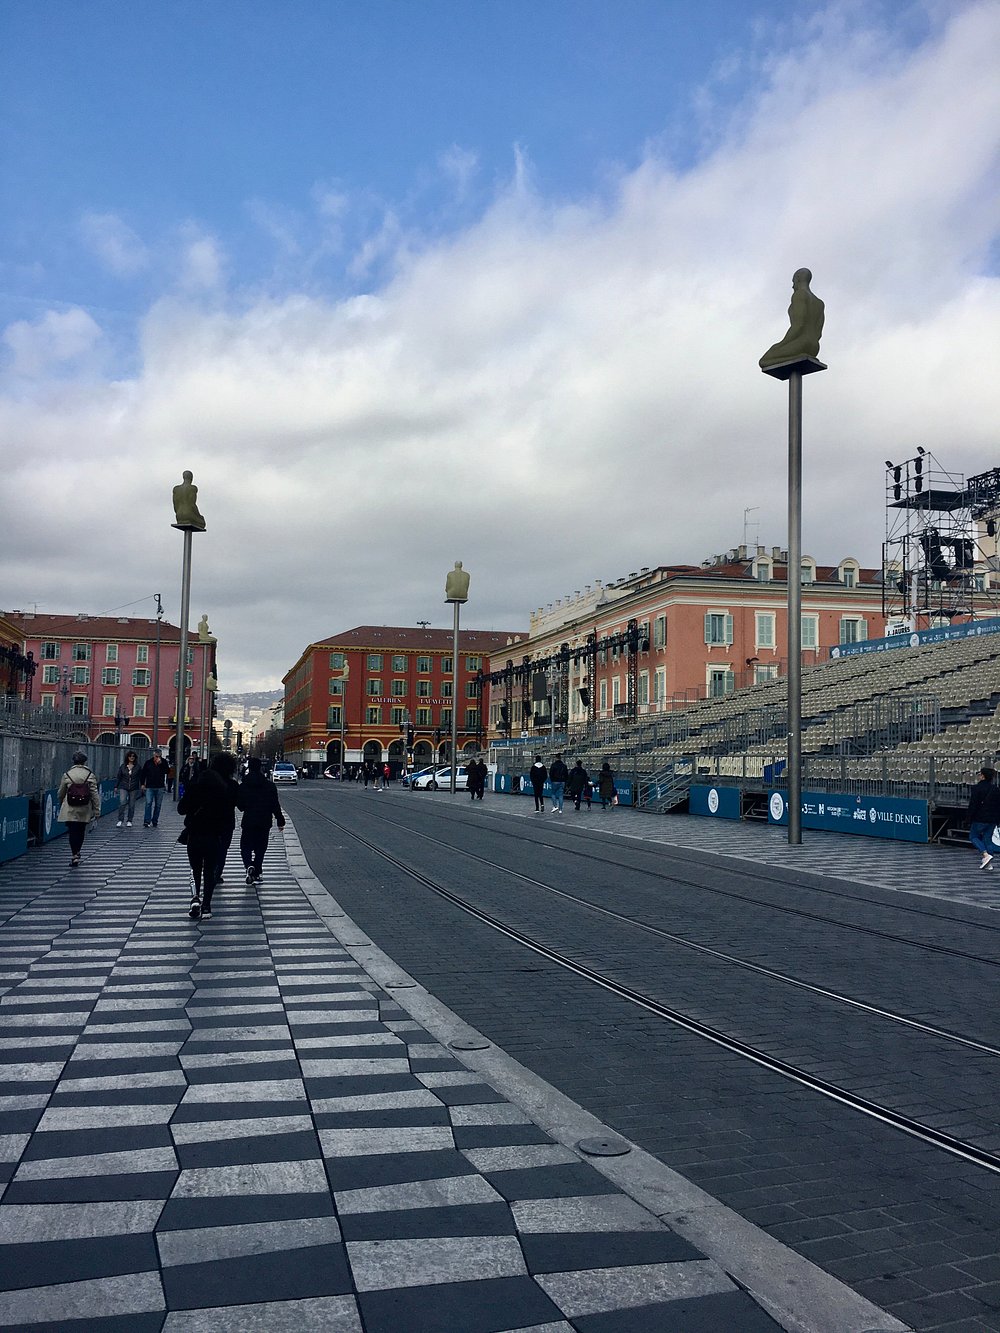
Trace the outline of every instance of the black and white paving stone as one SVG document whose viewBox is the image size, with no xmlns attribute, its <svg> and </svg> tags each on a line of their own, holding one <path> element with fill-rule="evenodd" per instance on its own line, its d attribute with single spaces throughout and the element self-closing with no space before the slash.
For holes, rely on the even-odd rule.
<svg viewBox="0 0 1000 1333">
<path fill-rule="evenodd" d="M 273 838 L 260 891 L 246 890 L 230 854 L 231 879 L 217 891 L 212 921 L 187 920 L 189 871 L 170 816 L 155 830 L 97 828 L 86 841 L 81 868 L 71 872 L 60 841 L 0 868 L 0 1180 L 0 1324 L 4 1329 L 119 1330 L 135 1333 L 321 1329 L 331 1333 L 514 1333 L 627 1333 L 736 1330 L 751 1333 L 779 1327 L 725 1271 L 534 1122 L 436 1040 L 340 944 L 304 890 L 279 838 Z"/>
</svg>

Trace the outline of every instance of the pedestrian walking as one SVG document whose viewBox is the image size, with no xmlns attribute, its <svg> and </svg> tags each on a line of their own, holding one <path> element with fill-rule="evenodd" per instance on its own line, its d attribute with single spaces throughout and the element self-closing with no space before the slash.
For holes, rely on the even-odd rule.
<svg viewBox="0 0 1000 1333">
<path fill-rule="evenodd" d="M 141 791 L 142 783 L 141 773 L 137 753 L 131 749 L 126 752 L 123 762 L 119 768 L 116 780 L 116 789 L 118 794 L 120 815 L 116 826 L 120 829 L 124 823 L 127 827 L 132 828 L 136 801 Z"/>
<path fill-rule="evenodd" d="M 240 797 L 239 786 L 235 780 L 237 764 L 236 758 L 230 753 L 223 751 L 216 754 L 210 761 L 209 768 L 218 774 L 227 785 L 233 800 L 233 809 L 230 820 L 220 836 L 220 844 L 215 883 L 216 887 L 223 883 L 225 865 L 235 829 L 235 810 L 239 807 Z"/>
<path fill-rule="evenodd" d="M 243 812 L 241 824 L 240 852 L 246 874 L 247 886 L 261 882 L 263 860 L 267 848 L 272 819 L 276 821 L 278 829 L 284 829 L 285 821 L 275 786 L 263 777 L 259 758 L 250 758 L 247 775 L 241 784 L 239 807 Z"/>
<path fill-rule="evenodd" d="M 56 797 L 61 803 L 57 819 L 67 825 L 71 854 L 70 867 L 75 868 L 80 864 L 80 856 L 88 824 L 99 817 L 101 812 L 100 790 L 95 776 L 88 766 L 86 753 L 77 750 L 72 756 L 72 763 L 60 781 Z"/>
<path fill-rule="evenodd" d="M 155 749 L 149 760 L 144 764 L 140 774 L 141 782 L 140 789 L 145 798 L 143 821 L 144 828 L 157 827 L 165 791 L 167 767 L 159 751 Z"/>
<path fill-rule="evenodd" d="M 544 813 L 544 787 L 548 777 L 548 771 L 542 760 L 540 755 L 536 755 L 529 771 L 529 778 L 531 783 L 535 801 L 535 813 Z"/>
<path fill-rule="evenodd" d="M 233 825 L 235 803 L 231 784 L 212 768 L 200 772 L 192 779 L 178 802 L 177 812 L 185 816 L 182 838 L 186 843 L 193 879 L 193 888 L 188 915 L 193 919 L 210 919 L 212 915 L 212 899 L 215 888 L 220 849 L 224 835 Z"/>
<path fill-rule="evenodd" d="M 471 800 L 482 800 L 483 798 L 488 777 L 488 767 L 480 756 L 471 762 L 468 768 L 468 787 Z"/>
<path fill-rule="evenodd" d="M 183 798 L 186 790 L 196 779 L 202 770 L 201 761 L 197 755 L 191 755 L 181 768 L 178 778 L 178 797 Z"/>
<path fill-rule="evenodd" d="M 569 776 L 569 771 L 564 762 L 561 754 L 557 754 L 549 770 L 549 779 L 551 791 L 552 807 L 552 813 L 563 814 L 564 792 Z"/>
<path fill-rule="evenodd" d="M 575 810 L 579 812 L 582 800 L 587 792 L 590 782 L 589 775 L 581 760 L 577 759 L 569 775 L 567 782 L 567 790 L 574 803 Z M 591 804 L 588 798 L 588 809 Z"/>
<path fill-rule="evenodd" d="M 387 789 L 391 775 L 390 765 L 386 762 L 381 769 L 382 788 Z"/>
<path fill-rule="evenodd" d="M 600 797 L 602 809 L 613 808 L 617 803 L 617 793 L 614 780 L 614 774 L 608 762 L 603 762 L 598 778 L 598 793 Z"/>
<path fill-rule="evenodd" d="M 166 784 L 166 790 L 168 794 L 173 794 L 175 781 L 176 777 L 175 766 L 172 761 L 167 765 Z"/>
<path fill-rule="evenodd" d="M 1000 822 L 1000 790 L 996 783 L 996 770 L 987 766 L 980 769 L 980 780 L 972 787 L 968 809 L 970 824 L 969 838 L 973 846 L 981 852 L 980 870 L 990 871 L 994 870 L 993 861 L 996 847 L 992 841 L 995 829 Z"/>
</svg>

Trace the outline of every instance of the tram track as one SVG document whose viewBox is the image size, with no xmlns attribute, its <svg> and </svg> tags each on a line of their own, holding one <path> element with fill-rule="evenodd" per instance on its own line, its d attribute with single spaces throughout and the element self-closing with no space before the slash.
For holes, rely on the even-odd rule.
<svg viewBox="0 0 1000 1333">
<path fill-rule="evenodd" d="M 661 1002 L 592 967 L 569 956 L 469 901 L 349 825 L 344 824 L 310 802 L 312 813 L 450 905 L 546 961 L 656 1017 L 911 1138 L 1000 1176 L 1000 1155 L 913 1118 L 807 1070 Z M 380 821 L 500 872 L 569 901 L 583 909 L 703 955 L 866 1013 L 870 1017 L 897 1023 L 924 1035 L 993 1057 L 1000 1055 L 1000 1048 L 870 1004 L 745 960 L 629 917 L 425 833 L 379 815 Z M 900 943 L 915 943 L 901 937 Z"/>
</svg>

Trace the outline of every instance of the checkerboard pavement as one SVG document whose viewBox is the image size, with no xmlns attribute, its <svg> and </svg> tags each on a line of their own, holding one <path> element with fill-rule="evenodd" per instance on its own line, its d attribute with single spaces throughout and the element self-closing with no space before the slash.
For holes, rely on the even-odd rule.
<svg viewBox="0 0 1000 1333">
<path fill-rule="evenodd" d="M 172 815 L 156 831 L 92 829 L 78 870 L 69 870 L 66 844 L 58 840 L 0 868 L 0 1183 L 0 1325 L 5 1329 L 202 1333 L 321 1329 L 329 1333 L 489 1333 L 533 1329 L 537 1333 L 631 1333 L 733 1329 L 754 1333 L 779 1327 L 724 1270 L 619 1189 L 580 1155 L 555 1141 L 423 1028 L 355 960 L 332 932 L 338 912 L 307 896 L 278 836 L 273 838 L 258 892 L 231 876 L 217 893 L 211 922 L 187 919 L 189 872 Z"/>
</svg>

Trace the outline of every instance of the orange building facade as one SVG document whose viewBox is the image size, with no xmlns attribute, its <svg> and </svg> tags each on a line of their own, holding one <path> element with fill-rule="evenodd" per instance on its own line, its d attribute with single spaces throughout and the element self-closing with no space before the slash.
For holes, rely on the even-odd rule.
<svg viewBox="0 0 1000 1333">
<path fill-rule="evenodd" d="M 309 645 L 284 678 L 283 757 L 314 774 L 329 765 L 355 765 L 365 762 L 389 763 L 394 770 L 449 762 L 453 708 L 456 712 L 458 755 L 476 753 L 486 745 L 486 710 L 489 696 L 483 697 L 482 681 L 497 656 L 506 657 L 511 644 L 521 645 L 524 636 L 499 632 L 461 630 L 459 637 L 457 695 L 454 691 L 452 663 L 453 636 L 451 630 L 363 625 Z"/>
<path fill-rule="evenodd" d="M 580 730 L 590 722 L 623 716 L 640 717 L 674 710 L 700 698 L 716 696 L 787 672 L 787 553 L 778 548 L 740 547 L 699 564 L 647 568 L 607 585 L 599 584 L 531 614 L 528 639 L 508 656 L 506 680 L 495 666 L 490 691 L 490 736 L 528 734 L 550 727 Z M 847 556 L 834 565 L 821 565 L 809 556 L 803 558 L 801 662 L 808 666 L 827 659 L 832 647 L 884 635 L 881 573 Z"/>
</svg>

